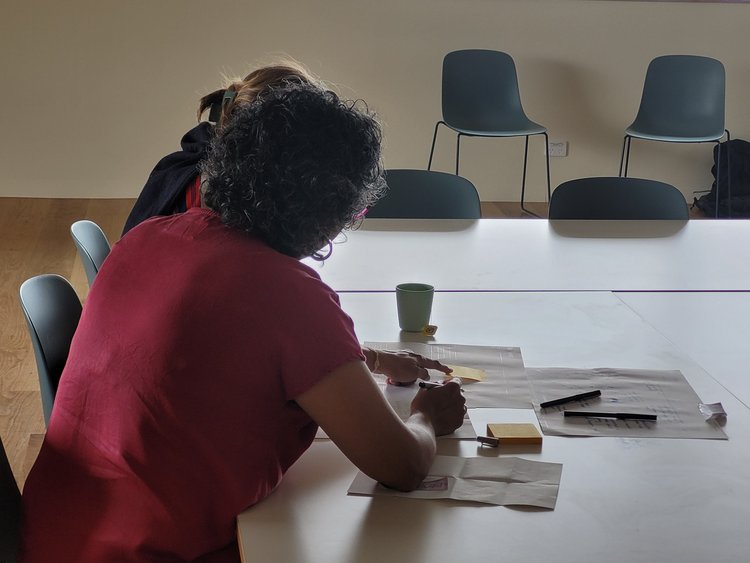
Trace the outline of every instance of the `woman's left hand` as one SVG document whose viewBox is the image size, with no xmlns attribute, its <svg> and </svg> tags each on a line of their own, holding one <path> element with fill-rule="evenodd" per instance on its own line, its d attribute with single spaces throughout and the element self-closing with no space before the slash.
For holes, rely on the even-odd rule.
<svg viewBox="0 0 750 563">
<path fill-rule="evenodd" d="M 410 385 L 419 379 L 430 380 L 428 369 L 435 369 L 450 374 L 452 369 L 436 360 L 431 359 L 407 350 L 394 351 L 377 350 L 379 360 L 377 372 L 387 376 L 387 383 L 394 385 Z"/>
</svg>

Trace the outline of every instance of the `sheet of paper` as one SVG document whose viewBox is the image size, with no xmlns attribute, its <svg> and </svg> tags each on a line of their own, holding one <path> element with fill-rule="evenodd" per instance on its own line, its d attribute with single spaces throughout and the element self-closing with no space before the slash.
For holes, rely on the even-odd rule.
<svg viewBox="0 0 750 563">
<path fill-rule="evenodd" d="M 534 398 L 534 406 L 542 431 L 548 435 L 723 439 L 728 438 L 715 420 L 705 420 L 699 409 L 701 401 L 679 370 L 642 370 L 607 368 L 589 369 L 551 368 L 527 368 L 526 372 Z M 562 413 L 567 410 L 644 413 L 657 415 L 657 421 L 599 418 L 564 418 Z M 601 397 L 566 404 L 544 409 L 539 408 L 540 402 L 585 392 L 594 389 L 601 389 Z"/>
<path fill-rule="evenodd" d="M 387 350 L 399 350 L 406 349 L 437 360 L 448 365 L 456 365 L 481 370 L 486 374 L 486 379 L 482 381 L 464 380 L 464 386 L 467 408 L 531 408 L 531 394 L 524 370 L 523 360 L 520 349 L 516 347 L 477 346 L 453 344 L 435 344 L 419 342 L 365 342 L 364 346 Z M 436 380 L 442 380 L 445 376 L 440 371 L 430 370 L 431 377 Z"/>
<path fill-rule="evenodd" d="M 355 478 L 347 492 L 353 495 L 382 496 L 395 496 L 419 499 L 450 499 L 497 505 L 523 505 L 553 509 L 557 500 L 562 469 L 562 464 L 536 462 L 514 457 L 482 457 L 466 458 L 450 456 L 436 456 L 428 476 L 417 490 L 406 493 L 387 488 L 360 472 Z"/>
</svg>

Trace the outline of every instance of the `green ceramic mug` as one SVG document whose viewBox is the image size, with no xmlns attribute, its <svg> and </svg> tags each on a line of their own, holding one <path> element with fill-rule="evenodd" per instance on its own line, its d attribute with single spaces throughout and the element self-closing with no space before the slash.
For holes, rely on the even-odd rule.
<svg viewBox="0 0 750 563">
<path fill-rule="evenodd" d="M 416 283 L 404 283 L 396 286 L 396 295 L 399 325 L 402 330 L 412 332 L 421 332 L 429 323 L 434 292 L 434 287 L 428 284 Z"/>
</svg>

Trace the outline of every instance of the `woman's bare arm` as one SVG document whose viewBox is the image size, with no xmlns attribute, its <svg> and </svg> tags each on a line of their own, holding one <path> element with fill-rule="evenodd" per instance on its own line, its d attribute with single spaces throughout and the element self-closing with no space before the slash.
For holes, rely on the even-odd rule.
<svg viewBox="0 0 750 563">
<path fill-rule="evenodd" d="M 384 398 L 363 361 L 355 361 L 339 367 L 306 392 L 297 398 L 297 402 L 320 426 L 349 459 L 366 474 L 387 486 L 402 490 L 414 490 L 426 476 L 435 455 L 435 434 L 449 433 L 462 424 L 464 413 L 464 400 L 457 385 L 446 384 L 444 389 L 421 391 L 412 404 L 412 414 L 406 422 L 402 422 Z"/>
</svg>

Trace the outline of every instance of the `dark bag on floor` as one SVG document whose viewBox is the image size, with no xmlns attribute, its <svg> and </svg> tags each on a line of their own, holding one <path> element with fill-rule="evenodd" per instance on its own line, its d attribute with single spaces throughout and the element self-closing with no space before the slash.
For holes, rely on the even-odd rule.
<svg viewBox="0 0 750 563">
<path fill-rule="evenodd" d="M 750 217 L 750 142 L 738 138 L 733 140 L 721 143 L 721 157 L 718 192 L 719 196 L 719 217 L 729 217 L 731 212 L 731 217 Z M 718 146 L 715 146 L 713 151 L 714 163 L 712 170 L 714 181 L 710 192 L 695 200 L 693 205 L 699 208 L 707 216 L 716 217 L 716 165 Z M 730 179 L 731 195 L 728 191 L 727 179 Z"/>
</svg>

